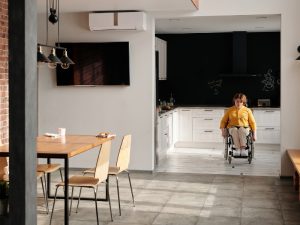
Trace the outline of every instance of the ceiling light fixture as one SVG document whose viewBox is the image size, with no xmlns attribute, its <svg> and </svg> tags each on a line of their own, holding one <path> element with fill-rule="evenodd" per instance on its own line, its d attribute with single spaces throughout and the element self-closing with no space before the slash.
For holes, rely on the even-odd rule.
<svg viewBox="0 0 300 225">
<path fill-rule="evenodd" d="M 51 0 L 46 0 L 46 44 L 42 44 L 38 43 L 37 61 L 40 62 L 44 63 L 48 63 L 49 68 L 53 69 L 57 67 L 57 64 L 60 64 L 63 69 L 68 69 L 71 64 L 75 64 L 68 56 L 66 48 L 60 46 L 59 31 L 60 31 L 59 26 L 60 22 L 59 13 L 59 0 Z M 50 22 L 54 25 L 56 22 L 57 24 L 57 45 L 55 46 L 48 45 L 48 22 Z M 51 52 L 48 58 L 43 54 L 42 50 L 42 46 L 44 47 L 51 48 Z M 62 56 L 61 58 L 58 58 L 56 54 L 56 50 L 63 51 Z M 49 1 L 50 9 L 48 6 L 48 1 Z M 50 12 L 50 14 L 48 17 L 48 12 Z"/>
</svg>

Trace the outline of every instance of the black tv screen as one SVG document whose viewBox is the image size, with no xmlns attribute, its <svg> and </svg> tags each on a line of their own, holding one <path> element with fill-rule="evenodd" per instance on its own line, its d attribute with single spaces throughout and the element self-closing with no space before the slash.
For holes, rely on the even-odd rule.
<svg viewBox="0 0 300 225">
<path fill-rule="evenodd" d="M 58 86 L 71 85 L 130 85 L 129 58 L 129 42 L 109 42 L 107 43 L 60 43 L 60 46 L 67 48 L 68 56 L 73 60 L 75 64 L 70 66 L 68 69 L 63 69 L 58 65 L 56 70 L 57 84 Z M 59 57 L 59 52 L 57 54 Z"/>
</svg>

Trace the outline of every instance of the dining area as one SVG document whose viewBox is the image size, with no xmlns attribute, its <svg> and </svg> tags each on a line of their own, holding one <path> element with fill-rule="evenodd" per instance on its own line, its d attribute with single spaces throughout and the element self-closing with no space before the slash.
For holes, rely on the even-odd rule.
<svg viewBox="0 0 300 225">
<path fill-rule="evenodd" d="M 124 135 L 122 139 L 115 164 L 110 165 L 111 142 L 115 140 L 115 135 L 103 132 L 96 135 L 56 135 L 58 136 L 41 135 L 36 138 L 36 172 L 37 180 L 41 180 L 41 187 L 42 187 L 44 211 L 38 210 L 38 214 L 50 214 L 49 224 L 53 224 L 52 219 L 55 215 L 55 203 L 61 201 L 58 199 L 63 199 L 63 207 L 64 213 L 63 224 L 69 224 L 69 218 L 71 215 L 73 201 L 77 200 L 76 213 L 80 210 L 80 202 L 88 200 L 95 203 L 95 224 L 99 224 L 98 207 L 98 201 L 104 201 L 109 203 L 110 221 L 113 221 L 113 217 L 110 198 L 110 192 L 109 187 L 110 181 L 109 177 L 115 177 L 116 179 L 118 202 L 118 214 L 121 215 L 121 206 L 118 179 L 118 175 L 124 172 L 127 174 L 132 197 L 133 207 L 134 205 L 134 196 L 129 172 L 128 170 L 130 158 L 131 140 L 131 135 Z M 70 166 L 69 162 L 72 158 L 84 153 L 95 148 L 99 149 L 97 155 L 90 169 L 84 170 L 78 175 L 70 176 Z M 0 148 L 0 180 L 7 182 L 10 187 L 9 160 L 10 156 L 9 145 L 2 145 Z M 83 189 L 90 189 L 89 192 L 93 193 L 91 197 L 80 196 Z M 5 217 L 9 217 L 9 213 L 13 210 L 11 206 L 14 202 L 10 201 L 8 214 L 0 216 L 1 219 L 5 219 Z M 50 176 L 60 176 L 61 181 L 57 183 L 53 183 Z M 51 159 L 59 159 L 63 160 L 63 164 L 51 163 Z M 105 197 L 100 199 L 101 193 L 98 193 L 98 186 L 103 186 L 102 193 Z M 48 163 L 44 164 L 38 163 L 38 159 L 46 159 Z M 61 187 L 63 195 L 57 195 L 59 187 Z M 74 195 L 74 189 L 80 190 L 77 196 Z M 52 187 L 56 187 L 55 194 L 50 191 Z M 53 204 L 51 205 L 47 202 L 52 199 Z"/>
</svg>

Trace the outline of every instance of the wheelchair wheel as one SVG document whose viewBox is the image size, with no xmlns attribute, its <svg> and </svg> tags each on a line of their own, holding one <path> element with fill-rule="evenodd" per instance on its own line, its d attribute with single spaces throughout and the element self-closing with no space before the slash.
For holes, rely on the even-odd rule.
<svg viewBox="0 0 300 225">
<path fill-rule="evenodd" d="M 224 157 L 226 161 L 228 158 L 228 141 L 226 137 L 225 142 L 225 144 Z"/>
<path fill-rule="evenodd" d="M 251 154 L 248 158 L 249 165 L 250 163 L 251 165 L 252 158 Z"/>
<path fill-rule="evenodd" d="M 231 156 L 228 156 L 228 160 L 229 164 L 231 164 L 232 158 Z"/>
</svg>

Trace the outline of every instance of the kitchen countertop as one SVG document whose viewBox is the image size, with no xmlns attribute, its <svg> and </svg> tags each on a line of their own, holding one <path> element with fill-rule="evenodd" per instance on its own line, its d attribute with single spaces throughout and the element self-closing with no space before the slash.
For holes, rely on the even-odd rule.
<svg viewBox="0 0 300 225">
<path fill-rule="evenodd" d="M 200 105 L 186 105 L 182 106 L 178 105 L 169 110 L 163 110 L 160 112 L 158 112 L 158 116 L 161 116 L 172 111 L 176 109 L 183 108 L 189 108 L 193 109 L 202 108 L 206 108 L 223 109 L 228 108 L 228 106 L 216 106 Z M 280 109 L 280 107 L 248 107 L 254 110 L 276 110 Z"/>
</svg>

